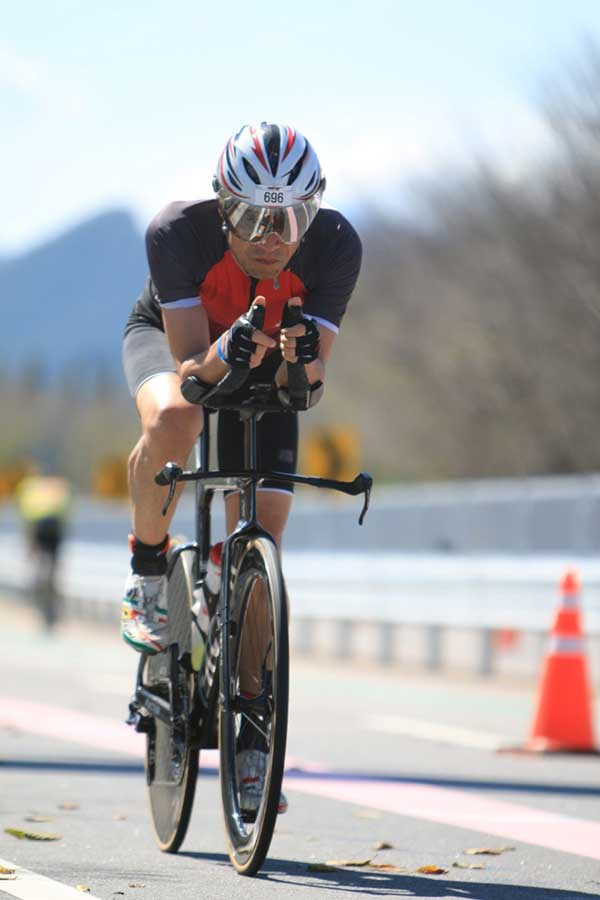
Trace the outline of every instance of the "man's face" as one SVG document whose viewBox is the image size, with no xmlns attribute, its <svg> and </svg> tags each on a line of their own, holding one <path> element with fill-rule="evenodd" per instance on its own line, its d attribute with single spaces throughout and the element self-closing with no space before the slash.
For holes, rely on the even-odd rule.
<svg viewBox="0 0 600 900">
<path fill-rule="evenodd" d="M 291 244 L 283 243 L 276 233 L 270 234 L 260 242 L 252 243 L 243 241 L 234 234 L 229 232 L 229 242 L 232 253 L 236 261 L 245 272 L 252 277 L 259 279 L 272 279 L 281 273 L 295 252 L 300 242 L 298 241 Z"/>
</svg>

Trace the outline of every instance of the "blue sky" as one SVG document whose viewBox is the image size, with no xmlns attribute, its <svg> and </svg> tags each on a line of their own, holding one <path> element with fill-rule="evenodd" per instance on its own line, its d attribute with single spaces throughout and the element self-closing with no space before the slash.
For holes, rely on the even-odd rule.
<svg viewBox="0 0 600 900">
<path fill-rule="evenodd" d="M 344 2 L 231 2 L 211 5 L 189 0 L 130 2 L 78 0 L 22 0 L 3 9 L 0 37 L 0 195 L 2 199 L 0 254 L 17 253 L 93 213 L 114 206 L 130 208 L 141 226 L 168 200 L 208 196 L 214 163 L 228 135 L 245 122 L 263 119 L 292 123 L 308 136 L 319 154 L 328 182 L 327 201 L 347 211 L 362 203 L 389 203 L 390 194 L 405 192 L 415 179 L 466 164 L 476 150 L 492 156 L 507 170 L 522 168 L 548 142 L 536 99 L 542 81 L 575 57 L 585 33 L 600 39 L 600 3 L 596 0 L 447 0 Z"/>
</svg>

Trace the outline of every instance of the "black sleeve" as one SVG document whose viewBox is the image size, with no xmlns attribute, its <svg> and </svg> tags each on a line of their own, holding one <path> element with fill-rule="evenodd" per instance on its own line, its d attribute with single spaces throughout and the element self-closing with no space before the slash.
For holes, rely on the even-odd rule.
<svg viewBox="0 0 600 900">
<path fill-rule="evenodd" d="M 199 249 L 196 237 L 181 211 L 183 207 L 179 204 L 173 203 L 168 206 L 151 221 L 146 233 L 146 250 L 152 281 L 156 289 L 161 303 L 197 297 L 203 275 L 196 263 L 199 255 Z"/>
<path fill-rule="evenodd" d="M 304 306 L 304 313 L 324 320 L 339 328 L 360 272 L 362 256 L 362 247 L 360 239 L 354 228 L 339 212 L 332 210 L 323 210 L 319 215 L 324 217 L 314 237 L 318 244 L 317 278 L 314 287 L 308 291 Z"/>
</svg>

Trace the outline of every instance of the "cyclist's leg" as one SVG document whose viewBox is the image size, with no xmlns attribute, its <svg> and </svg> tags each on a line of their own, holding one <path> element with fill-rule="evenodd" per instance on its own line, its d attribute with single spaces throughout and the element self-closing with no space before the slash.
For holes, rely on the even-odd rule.
<svg viewBox="0 0 600 900">
<path fill-rule="evenodd" d="M 121 633 L 126 642 L 139 651 L 154 653 L 163 650 L 169 644 L 166 537 L 176 504 L 172 503 L 166 516 L 161 515 L 166 491 L 154 483 L 154 476 L 168 460 L 172 460 L 183 466 L 202 427 L 203 417 L 201 408 L 187 403 L 180 394 L 180 381 L 164 333 L 151 325 L 129 331 L 125 339 L 123 353 L 126 374 L 141 420 L 142 434 L 129 458 L 129 482 L 134 535 L 132 569 L 127 579 L 122 607 Z"/>
<path fill-rule="evenodd" d="M 139 540 L 151 545 L 159 544 L 165 537 L 176 506 L 179 490 L 166 515 L 161 515 L 165 497 L 165 488 L 158 487 L 154 481 L 154 476 L 168 460 L 184 466 L 203 424 L 202 409 L 185 401 L 181 394 L 179 376 L 173 373 L 161 373 L 147 380 L 137 392 L 136 403 L 142 426 L 142 434 L 129 459 L 129 480 L 132 509 L 133 533 Z"/>
<path fill-rule="evenodd" d="M 135 400 L 142 426 L 142 436 L 131 453 L 129 461 L 129 476 L 131 500 L 133 509 L 133 532 L 138 539 L 148 545 L 156 545 L 164 539 L 176 505 L 172 504 L 166 518 L 161 515 L 166 490 L 155 485 L 153 476 L 169 459 L 184 465 L 195 440 L 202 428 L 203 418 L 202 409 L 186 402 L 180 394 L 180 383 L 165 333 L 148 323 L 133 329 L 126 334 L 123 346 L 123 364 L 131 393 Z"/>
</svg>

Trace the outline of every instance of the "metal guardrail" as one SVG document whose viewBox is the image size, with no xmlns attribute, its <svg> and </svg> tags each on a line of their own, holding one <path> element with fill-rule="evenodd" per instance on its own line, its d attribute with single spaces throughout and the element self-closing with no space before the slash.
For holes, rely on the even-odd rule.
<svg viewBox="0 0 600 900">
<path fill-rule="evenodd" d="M 375 486 L 370 511 L 363 528 L 356 528 L 356 504 L 335 498 L 321 498 L 310 488 L 298 492 L 286 531 L 285 544 L 288 549 L 322 550 L 343 547 L 349 551 L 457 554 L 557 554 L 596 555 L 600 546 L 600 474 L 516 479 L 492 479 L 450 482 Z M 73 533 L 103 543 L 126 539 L 130 525 L 128 504 L 80 498 L 74 508 Z M 176 514 L 175 528 L 189 534 L 192 515 L 193 497 L 189 494 L 184 496 Z M 17 513 L 9 505 L 0 507 L 0 533 L 9 534 L 19 529 Z M 221 504 L 215 504 L 216 527 L 223 521 Z"/>
<path fill-rule="evenodd" d="M 600 647 L 600 562 L 587 558 L 545 557 L 469 556 L 284 552 L 284 569 L 291 599 L 294 644 L 298 652 L 316 652 L 339 659 L 369 658 L 384 664 L 400 662 L 438 669 L 450 666 L 488 675 L 511 662 L 521 673 L 536 673 L 552 616 L 558 601 L 558 583 L 567 566 L 576 564 L 582 578 L 584 620 L 591 645 Z M 129 556 L 126 546 L 68 542 L 63 563 L 62 591 L 70 608 L 89 618 L 113 621 L 118 628 L 119 608 Z M 28 563 L 22 542 L 16 536 L 5 538 L 0 545 L 0 587 L 21 593 L 28 582 Z"/>
</svg>

